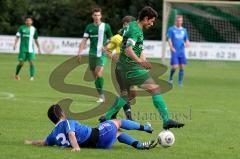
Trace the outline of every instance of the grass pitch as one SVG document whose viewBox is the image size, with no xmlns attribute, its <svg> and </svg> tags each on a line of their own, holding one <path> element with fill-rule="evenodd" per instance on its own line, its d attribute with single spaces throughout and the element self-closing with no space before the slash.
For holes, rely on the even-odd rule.
<svg viewBox="0 0 240 159">
<path fill-rule="evenodd" d="M 50 105 L 66 97 L 70 97 L 74 100 L 71 109 L 76 112 L 87 110 L 95 106 L 95 98 L 74 94 L 66 94 L 58 92 L 50 87 L 48 80 L 51 73 L 57 66 L 70 57 L 64 56 L 42 55 L 37 57 L 36 65 L 37 73 L 35 81 L 29 81 L 28 73 L 29 67 L 27 62 L 20 73 L 21 81 L 14 81 L 15 68 L 17 63 L 17 55 L 1 54 L 0 58 L 0 158 L 3 159 L 35 159 L 50 158 L 48 159 L 93 158 L 105 159 L 107 158 L 118 159 L 135 158 L 188 159 L 211 159 L 222 158 L 235 159 L 240 158 L 239 126 L 240 116 L 240 102 L 239 98 L 240 90 L 240 76 L 239 72 L 240 62 L 193 61 L 189 61 L 188 67 L 186 68 L 184 86 L 183 88 L 178 87 L 175 81 L 173 90 L 163 95 L 173 118 L 185 122 L 186 126 L 182 129 L 173 129 L 176 140 L 174 145 L 170 148 L 163 148 L 159 146 L 157 148 L 147 151 L 140 151 L 119 143 L 115 144 L 111 150 L 81 149 L 81 152 L 77 153 L 70 152 L 70 150 L 56 147 L 43 147 L 24 145 L 24 139 L 44 139 L 54 126 L 47 118 L 46 112 Z M 140 140 L 147 140 L 156 136 L 162 129 L 162 122 L 158 117 L 150 97 L 137 97 L 137 103 L 133 106 L 134 118 L 141 123 L 150 121 L 155 129 L 154 133 L 150 135 L 143 132 L 133 131 L 128 132 L 136 138 Z M 67 78 L 65 82 L 74 84 L 85 83 L 90 87 L 94 87 L 94 82 L 82 82 L 80 79 L 83 73 L 85 66 L 81 66 L 72 71 Z M 105 71 L 105 89 L 115 92 L 111 83 L 109 76 L 109 63 Z M 84 121 L 79 122 L 93 126 L 97 125 L 97 117 Z M 161 77 L 167 79 L 168 73 Z M 177 80 L 177 72 L 174 79 Z"/>
</svg>

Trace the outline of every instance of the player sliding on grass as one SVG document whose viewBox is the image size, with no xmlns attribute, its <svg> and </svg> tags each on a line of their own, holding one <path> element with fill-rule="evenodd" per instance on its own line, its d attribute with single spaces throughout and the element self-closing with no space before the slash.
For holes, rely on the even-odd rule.
<svg viewBox="0 0 240 159">
<path fill-rule="evenodd" d="M 121 89 L 121 96 L 117 98 L 114 104 L 105 114 L 105 119 L 108 120 L 125 105 L 128 101 L 128 95 L 130 91 L 131 86 L 139 86 L 147 91 L 151 94 L 154 106 L 156 107 L 161 116 L 163 120 L 163 128 L 165 129 L 174 128 L 178 128 L 184 126 L 184 124 L 175 121 L 169 118 L 168 110 L 166 105 L 160 93 L 160 88 L 150 76 L 149 73 L 149 69 L 151 69 L 151 65 L 146 60 L 142 60 L 140 57 L 143 52 L 143 39 L 144 39 L 142 30 L 150 28 L 153 24 L 157 16 L 157 12 L 152 8 L 147 6 L 142 9 L 139 14 L 138 21 L 134 21 L 130 23 L 123 34 L 123 38 L 120 56 L 116 66 L 116 77 L 118 82 Z"/>
<path fill-rule="evenodd" d="M 25 25 L 22 25 L 18 30 L 15 41 L 13 49 L 15 50 L 18 42 L 20 38 L 20 51 L 18 57 L 19 64 L 17 65 L 16 69 L 15 78 L 16 80 L 20 80 L 19 74 L 22 67 L 25 61 L 29 61 L 30 67 L 30 80 L 34 80 L 35 70 L 34 60 L 35 60 L 34 42 L 34 40 L 38 48 L 38 52 L 41 53 L 40 48 L 40 46 L 38 40 L 38 34 L 36 28 L 33 26 L 32 25 L 33 21 L 31 17 L 29 17 L 29 16 L 25 18 Z"/>
<path fill-rule="evenodd" d="M 173 76 L 177 68 L 179 67 L 178 82 L 179 86 L 181 86 L 183 85 L 184 67 L 187 63 L 187 61 L 185 53 L 185 47 L 188 47 L 189 45 L 189 41 L 187 31 L 186 29 L 182 27 L 183 21 L 183 16 L 181 15 L 177 15 L 176 18 L 175 25 L 169 28 L 168 31 L 167 35 L 168 39 L 168 43 L 171 51 L 171 68 L 169 80 L 170 83 L 173 83 Z"/>
<path fill-rule="evenodd" d="M 50 107 L 48 111 L 48 116 L 51 121 L 55 124 L 55 127 L 45 140 L 38 140 L 32 141 L 26 139 L 25 144 L 40 145 L 51 146 L 56 145 L 62 147 L 72 147 L 72 151 L 80 151 L 80 147 L 90 147 L 95 148 L 110 149 L 117 140 L 122 143 L 133 146 L 135 148 L 141 150 L 154 148 L 157 144 L 157 140 L 150 140 L 146 142 L 141 142 L 135 139 L 129 135 L 123 132 L 118 131 L 121 128 L 127 130 L 135 130 L 144 131 L 150 133 L 152 133 L 153 130 L 150 124 L 141 125 L 136 122 L 128 120 L 110 120 L 100 124 L 96 128 L 92 128 L 88 126 L 81 124 L 74 120 L 67 119 L 65 115 L 60 106 L 57 104 Z"/>
<path fill-rule="evenodd" d="M 104 65 L 106 64 L 107 58 L 106 54 L 104 53 L 102 49 L 103 45 L 107 43 L 107 40 L 111 38 L 112 34 L 109 24 L 101 22 L 102 15 L 101 12 L 101 8 L 94 8 L 92 12 L 92 17 L 94 22 L 88 25 L 87 26 L 84 32 L 83 39 L 80 44 L 78 54 L 78 59 L 80 63 L 81 55 L 82 51 L 84 50 L 88 39 L 90 39 L 89 61 L 89 67 L 92 72 L 95 79 L 95 86 L 99 94 L 99 98 L 96 102 L 101 103 L 105 101 L 105 97 L 103 93 L 103 87 L 104 81 L 103 77 Z"/>
<path fill-rule="evenodd" d="M 121 46 L 123 38 L 122 35 L 124 31 L 124 28 L 126 28 L 130 22 L 134 21 L 135 19 L 134 17 L 130 16 L 125 16 L 122 20 L 122 22 L 123 28 L 118 31 L 118 34 L 114 35 L 108 43 L 104 46 L 104 50 L 107 54 L 109 58 L 115 61 L 117 61 L 119 57 L 120 53 Z M 135 90 L 131 89 L 131 93 L 129 93 L 128 101 L 123 107 L 125 115 L 128 120 L 134 120 L 132 119 L 131 110 L 130 101 L 135 98 L 136 93 Z M 117 115 L 118 112 L 112 116 L 112 119 L 115 119 Z M 142 56 L 142 58 L 146 58 L 144 57 Z M 115 54 L 114 52 L 115 50 Z"/>
</svg>

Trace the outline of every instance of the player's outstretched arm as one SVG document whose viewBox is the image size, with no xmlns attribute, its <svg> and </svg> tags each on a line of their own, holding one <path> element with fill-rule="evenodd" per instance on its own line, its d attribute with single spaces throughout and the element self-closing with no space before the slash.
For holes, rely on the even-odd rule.
<svg viewBox="0 0 240 159">
<path fill-rule="evenodd" d="M 81 54 L 85 47 L 87 43 L 87 38 L 83 38 L 79 46 L 78 55 L 77 54 L 78 58 L 79 63 L 80 62 L 81 56 Z"/>
<path fill-rule="evenodd" d="M 35 42 L 38 49 L 38 53 L 41 54 L 40 44 L 39 43 L 38 39 L 35 39 Z"/>
<path fill-rule="evenodd" d="M 15 42 L 13 47 L 14 51 L 16 48 L 20 37 L 18 36 L 16 36 Z"/>
<path fill-rule="evenodd" d="M 71 145 L 73 148 L 71 151 L 78 152 L 80 151 L 80 148 L 77 141 L 75 134 L 75 132 L 69 132 L 68 134 Z"/>
<path fill-rule="evenodd" d="M 191 41 L 187 40 L 185 42 L 185 47 L 189 47 L 190 46 L 190 42 Z"/>
<path fill-rule="evenodd" d="M 143 67 L 147 69 L 151 69 L 151 64 L 143 60 L 137 56 L 134 52 L 132 48 L 132 46 L 127 46 L 126 51 L 126 55 L 133 59 L 136 63 L 138 63 Z"/>
<path fill-rule="evenodd" d="M 24 144 L 30 145 L 34 145 L 45 146 L 46 145 L 44 141 L 45 140 L 25 140 Z"/>
<path fill-rule="evenodd" d="M 172 40 L 169 38 L 168 41 L 169 46 L 172 53 L 175 53 L 176 51 L 174 47 L 173 46 Z"/>
</svg>

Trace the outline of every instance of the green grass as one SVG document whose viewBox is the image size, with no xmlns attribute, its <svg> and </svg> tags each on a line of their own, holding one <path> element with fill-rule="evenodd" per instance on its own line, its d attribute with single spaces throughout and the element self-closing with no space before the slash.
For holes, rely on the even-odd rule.
<svg viewBox="0 0 240 159">
<path fill-rule="evenodd" d="M 50 74 L 54 68 L 69 58 L 66 56 L 54 56 L 46 55 L 38 56 L 36 63 L 37 71 L 36 80 L 32 82 L 28 80 L 28 72 L 29 67 L 27 62 L 21 72 L 21 81 L 14 81 L 15 67 L 17 63 L 17 55 L 0 54 L 0 149 L 0 159 L 29 158 L 29 159 L 44 158 L 55 159 L 72 158 L 112 158 L 116 159 L 125 158 L 154 158 L 189 159 L 195 158 L 202 159 L 209 158 L 218 159 L 222 158 L 235 159 L 240 158 L 239 128 L 240 114 L 240 102 L 239 98 L 240 88 L 240 76 L 239 72 L 240 62 L 190 61 L 186 70 L 184 87 L 180 88 L 175 84 L 173 89 L 164 95 L 167 104 L 172 116 L 187 124 L 183 129 L 173 130 L 176 138 L 174 146 L 170 148 L 164 148 L 158 147 L 149 151 L 139 151 L 125 145 L 119 143 L 115 144 L 111 150 L 82 149 L 80 153 L 74 153 L 66 149 L 54 147 L 42 147 L 23 145 L 25 139 L 43 139 L 51 130 L 54 126 L 49 121 L 46 115 L 46 111 L 50 105 L 66 97 L 70 97 L 75 100 L 71 108 L 74 111 L 81 111 L 91 109 L 95 104 L 95 99 L 91 97 L 82 96 L 75 94 L 66 94 L 58 92 L 51 88 L 48 83 L 48 79 Z M 156 112 L 151 101 L 151 97 L 138 97 L 136 105 L 133 106 L 134 117 L 143 123 L 150 118 L 145 115 Z M 154 134 L 150 135 L 142 132 L 132 131 L 129 133 L 139 140 L 146 140 L 156 136 L 162 129 L 162 122 L 155 118 L 150 121 L 155 129 Z M 83 71 L 83 67 L 79 67 L 70 73 L 66 80 L 67 83 L 82 84 L 81 78 Z M 105 88 L 114 92 L 109 76 L 109 65 L 107 65 L 105 76 Z M 80 122 L 93 126 L 98 123 L 96 118 Z M 14 97 L 8 99 L 4 93 L 14 94 Z M 87 83 L 90 87 L 94 87 L 93 82 Z M 167 79 L 167 73 L 163 78 Z M 175 79 L 178 77 L 176 73 Z"/>
</svg>

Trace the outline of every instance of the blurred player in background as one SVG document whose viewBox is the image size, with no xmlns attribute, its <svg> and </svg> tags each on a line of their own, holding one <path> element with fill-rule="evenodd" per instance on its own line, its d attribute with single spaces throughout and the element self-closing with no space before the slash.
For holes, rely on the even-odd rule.
<svg viewBox="0 0 240 159">
<path fill-rule="evenodd" d="M 95 79 L 95 85 L 97 90 L 99 94 L 99 98 L 96 102 L 101 103 L 105 101 L 105 97 L 103 93 L 103 87 L 104 81 L 103 76 L 104 66 L 106 63 L 107 59 L 107 55 L 103 51 L 103 47 L 112 36 L 111 28 L 110 28 L 109 24 L 102 22 L 101 23 L 102 13 L 101 8 L 93 8 L 92 13 L 93 23 L 89 24 L 86 28 L 84 32 L 83 39 L 80 44 L 78 54 L 78 59 L 80 63 L 81 55 L 82 51 L 84 50 L 88 39 L 90 39 L 89 61 L 89 67 L 92 72 Z"/>
<path fill-rule="evenodd" d="M 183 85 L 184 67 L 187 63 L 187 61 L 185 53 L 185 47 L 188 47 L 189 45 L 189 40 L 188 36 L 187 31 L 186 29 L 182 27 L 183 21 L 183 17 L 182 15 L 178 15 L 176 16 L 175 25 L 169 28 L 168 31 L 167 35 L 168 39 L 168 43 L 171 51 L 171 68 L 169 80 L 170 83 L 173 83 L 173 76 L 177 68 L 179 67 L 178 83 L 180 87 L 181 86 Z"/>
<path fill-rule="evenodd" d="M 151 94 L 154 106 L 156 107 L 163 120 L 163 129 L 175 128 L 179 128 L 185 125 L 169 118 L 168 110 L 166 105 L 160 93 L 160 88 L 151 77 L 149 73 L 149 69 L 151 69 L 151 64 L 144 60 L 140 58 L 143 51 L 143 42 L 144 38 L 143 33 L 143 29 L 147 29 L 151 27 L 155 21 L 158 15 L 156 11 L 152 7 L 147 6 L 142 9 L 139 14 L 138 20 L 130 23 L 125 30 L 122 43 L 121 52 L 119 59 L 117 63 L 115 72 L 117 80 L 121 90 L 121 95 L 116 100 L 112 107 L 105 113 L 105 119 L 108 120 L 125 105 L 128 101 L 128 95 L 130 91 L 131 86 L 138 86 Z"/>
<path fill-rule="evenodd" d="M 106 149 L 110 149 L 115 143 L 117 139 L 120 142 L 131 146 L 137 149 L 142 150 L 150 149 L 154 148 L 157 144 L 157 140 L 155 139 L 144 142 L 139 141 L 135 139 L 131 136 L 126 133 L 118 131 L 119 129 L 143 131 L 149 133 L 154 132 L 150 124 L 142 125 L 134 121 L 126 120 L 109 120 L 105 122 L 98 125 L 98 127 L 94 128 L 81 124 L 75 120 L 67 119 L 65 115 L 60 106 L 57 104 L 50 107 L 48 111 L 48 116 L 51 121 L 55 124 L 55 128 L 51 132 L 46 138 L 45 140 L 38 140 L 32 141 L 26 139 L 25 144 L 38 145 L 48 146 L 52 146 L 56 145 L 61 147 L 72 148 L 72 151 L 80 151 L 80 147 L 85 147 Z"/>
<path fill-rule="evenodd" d="M 25 19 L 25 25 L 20 26 L 16 35 L 16 37 L 13 49 L 15 50 L 17 46 L 19 40 L 20 38 L 20 51 L 18 57 L 19 64 L 17 65 L 16 70 L 15 78 L 16 80 L 20 80 L 20 78 L 19 74 L 22 67 L 25 61 L 28 61 L 30 65 L 30 80 L 34 80 L 35 71 L 35 67 L 34 63 L 35 57 L 34 42 L 34 40 L 38 48 L 38 52 L 41 53 L 40 48 L 40 46 L 38 40 L 38 34 L 36 29 L 33 25 L 32 27 L 33 21 L 32 17 L 28 16 Z"/>
<path fill-rule="evenodd" d="M 123 37 L 122 38 L 123 31 L 124 33 L 124 28 L 126 28 L 129 23 L 135 20 L 135 17 L 131 16 L 125 16 L 122 20 L 122 29 L 120 29 L 116 35 L 114 35 L 104 48 L 104 49 L 107 54 L 109 58 L 115 61 L 117 61 L 119 57 L 120 53 L 121 46 Z M 130 102 L 134 97 L 135 99 L 135 94 L 136 94 L 134 90 L 132 90 L 132 92 L 128 95 L 130 95 L 128 99 L 128 103 L 125 104 L 123 108 L 127 119 L 130 120 L 134 120 L 132 119 L 131 110 Z M 118 113 L 117 111 L 112 117 L 112 119 L 115 119 Z"/>
</svg>

